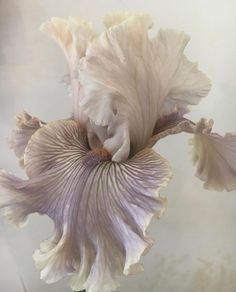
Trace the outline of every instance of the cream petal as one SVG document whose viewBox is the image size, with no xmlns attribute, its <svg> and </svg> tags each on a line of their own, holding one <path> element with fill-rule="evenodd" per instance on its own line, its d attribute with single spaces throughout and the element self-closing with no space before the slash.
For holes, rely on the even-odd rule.
<svg viewBox="0 0 236 292">
<path fill-rule="evenodd" d="M 46 22 L 41 25 L 40 30 L 46 33 L 54 39 L 62 49 L 66 56 L 68 61 L 69 65 L 73 67 L 73 69 L 78 69 L 73 66 L 78 64 L 79 59 L 85 56 L 86 51 L 88 46 L 93 39 L 96 35 L 90 23 L 78 17 L 70 17 L 67 19 L 54 17 L 50 21 Z"/>
<path fill-rule="evenodd" d="M 84 57 L 88 46 L 96 36 L 91 24 L 81 18 L 77 17 L 69 17 L 68 19 L 58 18 L 53 17 L 50 21 L 41 24 L 40 30 L 46 33 L 54 39 L 63 51 L 67 59 L 69 67 L 70 72 L 69 77 L 70 90 L 72 94 L 74 101 L 74 117 L 77 121 L 79 119 L 81 120 L 86 119 L 83 115 L 80 109 L 79 104 L 79 100 L 83 98 L 83 89 L 80 84 L 78 80 L 78 65 L 80 58 Z"/>
<path fill-rule="evenodd" d="M 103 19 L 104 26 L 108 29 L 113 26 L 118 25 L 125 21 L 129 18 L 133 16 L 136 16 L 141 17 L 147 13 L 143 13 L 125 12 L 112 12 L 114 13 L 109 13 L 104 16 Z M 152 23 L 151 22 L 150 25 L 150 29 L 152 25 Z"/>
<path fill-rule="evenodd" d="M 133 157 L 125 162 L 119 163 L 109 161 L 105 149 L 98 151 L 89 149 L 85 131 L 76 121 L 58 121 L 47 124 L 33 135 L 27 147 L 25 157 L 26 169 L 29 179 L 24 181 L 4 172 L 0 173 L 0 185 L 4 192 L 0 197 L 1 207 L 7 207 L 12 213 L 14 223 L 34 212 L 47 215 L 55 222 L 55 233 L 53 237 L 42 244 L 39 250 L 35 252 L 34 257 L 37 266 L 41 271 L 41 277 L 49 283 L 54 282 L 65 276 L 72 276 L 70 284 L 74 291 L 85 289 L 89 292 L 108 291 L 114 290 L 118 286 L 116 275 L 128 274 L 138 270 L 138 264 L 140 257 L 152 245 L 152 241 L 146 233 L 146 229 L 154 215 L 158 217 L 163 211 L 165 201 L 159 195 L 159 190 L 167 184 L 171 176 L 171 172 L 168 162 L 151 149 L 147 148 L 139 152 Z"/>
<path fill-rule="evenodd" d="M 112 14 L 105 19 L 109 28 L 89 47 L 85 58 L 80 63 L 80 80 L 84 87 L 85 96 L 81 102 L 81 107 L 84 112 L 97 126 L 110 126 L 118 131 L 123 129 L 124 133 L 116 136 L 127 136 L 128 132 L 131 147 L 129 152 L 123 141 L 114 138 L 120 149 L 114 149 L 107 144 L 108 150 L 112 153 L 114 161 L 121 161 L 127 159 L 128 154 L 133 155 L 146 146 L 148 141 L 152 134 L 157 119 L 177 111 L 183 113 L 189 111 L 188 106 L 199 102 L 208 92 L 210 88 L 210 83 L 207 77 L 197 69 L 196 64 L 190 62 L 184 55 L 184 49 L 189 39 L 183 32 L 168 30 L 160 30 L 156 38 L 150 39 L 148 35 L 148 30 L 152 24 L 152 18 L 146 14 L 136 14 L 128 16 Z M 100 141 L 105 144 L 105 141 Z"/>
<path fill-rule="evenodd" d="M 45 124 L 45 123 L 38 119 L 38 118 L 30 116 L 27 112 L 22 112 L 17 118 L 16 123 L 16 127 L 17 128 L 12 131 L 8 141 L 9 143 L 9 147 L 14 150 L 15 154 L 19 158 L 19 162 L 22 167 L 24 166 L 24 155 L 25 149 L 32 135 L 41 127 Z"/>
<path fill-rule="evenodd" d="M 204 187 L 208 189 L 214 189 L 218 191 L 226 190 L 229 191 L 236 189 L 236 134 L 227 133 L 225 136 L 221 136 L 218 134 L 211 132 L 213 124 L 212 120 L 208 121 L 203 118 L 196 126 L 194 137 L 191 141 L 191 143 L 193 146 L 193 162 L 197 169 L 196 175 L 204 182 Z"/>
</svg>

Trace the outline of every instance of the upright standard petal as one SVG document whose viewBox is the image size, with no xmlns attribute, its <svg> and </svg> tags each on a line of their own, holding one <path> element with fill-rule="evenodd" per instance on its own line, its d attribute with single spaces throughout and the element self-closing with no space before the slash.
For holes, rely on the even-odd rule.
<svg viewBox="0 0 236 292">
<path fill-rule="evenodd" d="M 30 116 L 27 112 L 22 112 L 18 117 L 17 115 L 16 125 L 16 129 L 12 130 L 11 134 L 9 138 L 9 147 L 14 150 L 15 154 L 19 158 L 19 162 L 22 167 L 24 166 L 24 155 L 25 149 L 31 137 L 38 129 L 44 125 L 46 124 L 37 118 Z"/>
<path fill-rule="evenodd" d="M 153 56 L 152 57 L 155 61 L 156 71 L 159 81 L 160 96 L 165 101 L 163 105 L 164 106 L 166 102 L 171 102 L 178 107 L 183 107 L 183 105 L 193 105 L 198 104 L 202 97 L 205 97 L 208 93 L 211 87 L 210 80 L 201 72 L 197 68 L 197 64 L 189 61 L 184 54 L 184 50 L 189 40 L 189 38 L 184 32 L 166 29 L 166 30 L 160 29 L 157 35 L 152 41 L 153 50 L 152 51 Z"/>
<path fill-rule="evenodd" d="M 183 114 L 188 111 L 188 105 L 197 104 L 208 92 L 210 88 L 210 83 L 207 77 L 197 69 L 196 64 L 190 62 L 184 55 L 184 49 L 189 39 L 183 32 L 168 30 L 160 30 L 156 38 L 150 39 L 148 35 L 148 30 L 152 24 L 151 17 L 145 14 L 123 15 L 116 14 L 106 18 L 110 28 L 97 39 L 89 48 L 87 53 L 80 66 L 80 79 L 84 86 L 85 97 L 81 102 L 81 107 L 91 120 L 97 125 L 107 127 L 112 127 L 113 133 L 108 136 L 109 141 L 102 141 L 112 154 L 115 161 L 125 160 L 130 153 L 132 155 L 147 145 L 147 141 L 151 136 L 157 120 L 176 111 Z M 124 144 L 120 137 L 130 137 L 131 150 Z M 119 146 L 115 150 L 113 147 L 114 143 Z"/>
<path fill-rule="evenodd" d="M 213 124 L 212 120 L 208 121 L 203 118 L 196 126 L 194 137 L 191 141 L 191 143 L 193 146 L 193 163 L 196 165 L 197 169 L 196 175 L 204 182 L 204 187 L 208 189 L 214 189 L 218 191 L 226 190 L 229 191 L 236 189 L 236 135 L 234 134 L 228 133 L 224 136 L 220 136 L 219 134 L 211 132 Z"/>
<path fill-rule="evenodd" d="M 148 35 L 148 29 L 152 24 L 152 20 L 148 14 L 130 16 L 126 21 L 122 22 L 118 25 L 113 26 L 102 34 L 89 48 L 85 57 L 82 61 L 80 68 L 80 80 L 84 86 L 85 96 L 81 103 L 81 107 L 91 120 L 97 125 L 107 127 L 107 135 L 108 141 L 105 141 L 104 146 L 113 154 L 113 160 L 118 161 L 125 160 L 131 154 L 135 154 L 146 145 L 147 141 L 151 136 L 156 121 L 158 104 L 158 97 L 154 91 L 155 83 L 152 78 L 152 71 L 150 65 L 150 49 Z M 128 139 L 131 144 L 131 150 L 126 143 Z M 118 148 L 113 146 L 118 144 Z"/>
<path fill-rule="evenodd" d="M 78 79 L 78 65 L 80 58 L 84 57 L 89 43 L 93 40 L 96 35 L 93 29 L 91 24 L 80 18 L 69 17 L 68 19 L 58 18 L 52 18 L 51 21 L 42 24 L 40 30 L 48 34 L 56 41 L 63 51 L 67 59 L 69 67 L 69 82 L 70 86 L 74 101 L 74 117 L 77 121 L 79 119 L 81 120 L 84 118 L 80 110 L 79 104 L 79 100 L 83 97 L 83 89 L 80 85 Z"/>
<path fill-rule="evenodd" d="M 78 60 L 83 57 L 89 44 L 93 39 L 96 35 L 90 23 L 86 21 L 81 18 L 69 17 L 68 19 L 58 18 L 53 17 L 50 21 L 46 22 L 41 25 L 40 30 L 46 33 L 54 39 L 64 52 L 66 57 L 68 61 L 69 66 L 77 70 Z"/>
<path fill-rule="evenodd" d="M 113 26 L 118 25 L 125 21 L 129 18 L 135 16 L 141 17 L 145 16 L 146 13 L 136 12 L 130 12 L 126 11 L 128 12 L 114 12 L 106 14 L 103 18 L 103 20 L 104 26 L 108 29 Z M 150 23 L 150 28 L 152 25 L 152 23 Z"/>
<path fill-rule="evenodd" d="M 110 161 L 110 157 L 105 149 L 89 150 L 85 131 L 76 121 L 59 121 L 47 124 L 33 135 L 28 145 L 25 157 L 26 169 L 29 179 L 24 181 L 4 172 L 0 176 L 0 184 L 4 192 L 0 197 L 0 206 L 6 208 L 12 216 L 13 222 L 23 221 L 28 214 L 35 212 L 48 215 L 55 222 L 55 233 L 52 238 L 44 242 L 34 256 L 37 265 L 41 272 L 41 277 L 49 283 L 54 282 L 65 276 L 72 276 L 70 284 L 74 291 L 85 289 L 89 292 L 110 291 L 117 287 L 116 275 L 132 273 L 138 271 L 138 265 L 140 257 L 152 244 L 152 240 L 146 235 L 146 229 L 154 215 L 159 217 L 163 211 L 164 201 L 159 195 L 159 189 L 167 184 L 171 176 L 171 172 L 168 162 L 157 154 L 151 149 L 144 149 L 125 162 L 119 163 Z"/>
</svg>

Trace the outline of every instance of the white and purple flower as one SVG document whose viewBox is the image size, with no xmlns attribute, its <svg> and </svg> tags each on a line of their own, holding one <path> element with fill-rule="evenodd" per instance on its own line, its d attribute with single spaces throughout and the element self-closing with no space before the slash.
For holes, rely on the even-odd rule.
<svg viewBox="0 0 236 292">
<path fill-rule="evenodd" d="M 11 133 L 10 144 L 29 178 L 25 181 L 1 169 L 0 176 L 0 206 L 11 221 L 18 225 L 22 225 L 31 213 L 47 214 L 53 221 L 56 229 L 52 237 L 41 244 L 40 249 L 35 252 L 34 259 L 43 279 L 48 283 L 53 283 L 66 276 L 70 276 L 70 285 L 73 290 L 80 290 L 84 289 L 88 292 L 108 292 L 117 289 L 117 275 L 136 273 L 142 268 L 139 262 L 141 256 L 150 249 L 153 242 L 145 231 L 153 217 L 160 217 L 165 207 L 165 199 L 160 196 L 160 190 L 167 185 L 172 176 L 171 168 L 167 160 L 151 148 L 157 141 L 169 135 L 185 132 L 193 135 L 193 160 L 197 167 L 197 176 L 204 181 L 204 187 L 219 190 L 232 190 L 236 188 L 236 134 L 227 134 L 223 137 L 212 132 L 212 121 L 202 119 L 196 124 L 184 117 L 192 105 L 196 105 L 210 91 L 210 80 L 184 55 L 184 49 L 190 39 L 183 32 L 161 29 L 155 37 L 149 37 L 149 30 L 152 26 L 152 18 L 144 13 L 115 13 L 104 16 L 105 31 L 98 36 L 90 24 L 79 18 L 70 17 L 66 19 L 56 18 L 42 25 L 41 30 L 49 34 L 60 46 L 64 52 L 69 66 L 68 84 L 74 100 L 72 118 L 46 123 L 24 112 L 17 118 L 17 128 Z"/>
</svg>

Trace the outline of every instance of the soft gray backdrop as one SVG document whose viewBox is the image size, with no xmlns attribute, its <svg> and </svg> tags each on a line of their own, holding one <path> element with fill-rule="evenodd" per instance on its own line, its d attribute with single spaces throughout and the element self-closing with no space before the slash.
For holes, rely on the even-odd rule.
<svg viewBox="0 0 236 292">
<path fill-rule="evenodd" d="M 201 69 L 211 78 L 213 87 L 209 95 L 191 114 L 191 118 L 198 120 L 201 116 L 213 118 L 215 122 L 215 130 L 221 133 L 236 130 L 236 10 L 235 0 L 105 0 L 0 0 L 0 86 L 1 90 L 0 105 L 0 167 L 24 176 L 12 152 L 7 147 L 6 138 L 14 123 L 13 117 L 23 109 L 46 121 L 69 117 L 71 110 L 71 101 L 64 86 L 59 82 L 66 69 L 65 59 L 57 46 L 46 36 L 40 33 L 38 29 L 41 23 L 53 16 L 81 16 L 93 21 L 98 29 L 102 28 L 99 17 L 108 12 L 118 10 L 145 10 L 153 15 L 156 25 L 154 29 L 161 27 L 173 28 L 186 31 L 191 37 L 191 41 L 186 50 L 187 55 L 193 60 L 198 61 Z M 189 157 L 188 136 L 184 134 L 166 139 L 156 146 L 160 153 L 170 159 L 176 176 L 162 194 L 169 199 L 168 209 L 160 221 L 153 221 L 149 231 L 157 241 L 148 256 L 142 258 L 146 272 L 122 280 L 119 292 L 193 292 L 197 291 L 208 292 L 236 292 L 236 233 L 235 229 L 236 215 L 236 192 L 220 193 L 204 190 L 200 181 L 195 178 Z M 49 286 L 40 281 L 31 256 L 42 240 L 50 236 L 53 226 L 48 218 L 32 215 L 27 227 L 19 231 L 1 219 L 0 224 L 0 292 L 40 292 L 66 292 L 70 290 L 63 281 Z"/>
</svg>

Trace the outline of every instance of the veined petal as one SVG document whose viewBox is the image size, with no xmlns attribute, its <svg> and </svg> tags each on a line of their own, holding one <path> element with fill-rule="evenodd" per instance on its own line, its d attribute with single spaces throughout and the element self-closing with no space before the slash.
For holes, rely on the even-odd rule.
<svg viewBox="0 0 236 292">
<path fill-rule="evenodd" d="M 149 48 L 148 30 L 153 21 L 148 14 L 130 16 L 127 20 L 117 25 L 113 26 L 102 34 L 88 49 L 86 56 L 82 61 L 80 68 L 80 81 L 84 86 L 85 96 L 81 103 L 81 108 L 90 119 L 97 125 L 111 127 L 114 134 L 122 128 L 123 134 L 120 136 L 127 137 L 127 131 L 130 137 L 132 154 L 136 153 L 146 145 L 147 141 L 151 136 L 157 118 L 158 100 L 158 95 L 153 90 L 156 85 L 153 81 Z M 118 150 L 108 146 L 108 150 L 113 154 L 113 160 L 119 161 L 127 159 L 130 152 L 123 144 L 123 140 L 118 141 L 117 137 L 113 137 L 120 146 Z M 122 147 L 125 151 L 119 151 Z"/>
<path fill-rule="evenodd" d="M 204 187 L 208 189 L 214 189 L 218 191 L 226 190 L 229 191 L 236 189 L 236 135 L 234 134 L 228 133 L 224 136 L 211 132 L 213 124 L 212 120 L 208 121 L 203 118 L 196 126 L 194 137 L 191 141 L 191 143 L 193 146 L 193 163 L 196 165 L 197 169 L 196 175 L 204 182 Z"/>
<path fill-rule="evenodd" d="M 9 143 L 9 147 L 14 150 L 15 154 L 19 158 L 19 162 L 22 167 L 24 166 L 24 155 L 25 149 L 32 135 L 41 127 L 45 124 L 45 123 L 38 119 L 38 118 L 30 116 L 28 113 L 24 112 L 17 117 L 16 123 L 16 127 L 18 127 L 12 131 L 8 141 Z"/>
<path fill-rule="evenodd" d="M 63 51 L 67 59 L 69 67 L 69 80 L 70 87 L 74 101 L 74 117 L 77 121 L 78 119 L 83 120 L 84 118 L 80 110 L 79 104 L 79 100 L 83 97 L 83 89 L 80 85 L 78 79 L 78 64 L 80 59 L 85 56 L 87 48 L 91 41 L 95 38 L 96 34 L 93 29 L 91 24 L 81 18 L 77 17 L 69 17 L 68 19 L 58 18 L 52 18 L 51 21 L 41 24 L 40 30 L 46 33 L 54 39 Z"/>
<path fill-rule="evenodd" d="M 41 277 L 49 283 L 54 282 L 65 276 L 72 276 L 70 284 L 73 290 L 80 290 L 85 289 L 89 292 L 108 291 L 114 290 L 117 286 L 116 275 L 133 273 L 138 270 L 139 257 L 151 246 L 152 241 L 146 233 L 146 229 L 153 216 L 160 216 L 163 211 L 165 201 L 159 195 L 160 188 L 166 186 L 171 176 L 171 172 L 168 162 L 151 149 L 146 148 L 125 162 L 119 163 L 112 162 L 105 149 L 91 151 L 88 146 L 85 130 L 75 121 L 58 121 L 47 124 L 33 135 L 27 147 L 25 157 L 26 169 L 29 179 L 24 181 L 4 172 L 0 173 L 0 184 L 4 192 L 1 197 L 1 207 L 7 207 L 13 216 L 14 223 L 33 212 L 37 212 L 48 215 L 55 223 L 55 233 L 53 237 L 41 245 L 40 249 L 34 255 L 35 263 L 41 271 Z"/>
<path fill-rule="evenodd" d="M 157 120 L 176 111 L 183 114 L 188 111 L 188 105 L 197 104 L 208 92 L 210 88 L 210 83 L 207 77 L 197 69 L 196 64 L 190 62 L 184 55 L 184 49 L 189 39 L 183 32 L 168 30 L 160 30 L 156 38 L 150 39 L 148 35 L 148 30 L 152 24 L 152 18 L 146 14 L 121 15 L 113 14 L 106 18 L 109 27 L 96 41 L 92 43 L 87 52 L 86 57 L 82 60 L 80 68 L 80 80 L 84 87 L 85 96 L 81 103 L 81 108 L 96 125 L 107 127 L 112 126 L 115 137 L 108 136 L 108 139 L 112 138 L 120 146 L 117 150 L 107 145 L 108 150 L 112 153 L 114 161 L 121 161 L 127 159 L 128 155 L 133 155 L 146 146 L 151 136 Z M 128 133 L 131 146 L 130 151 L 118 137 L 126 137 Z M 123 135 L 115 135 L 119 131 L 123 131 Z M 106 141 L 100 141 L 106 145 Z"/>
</svg>

